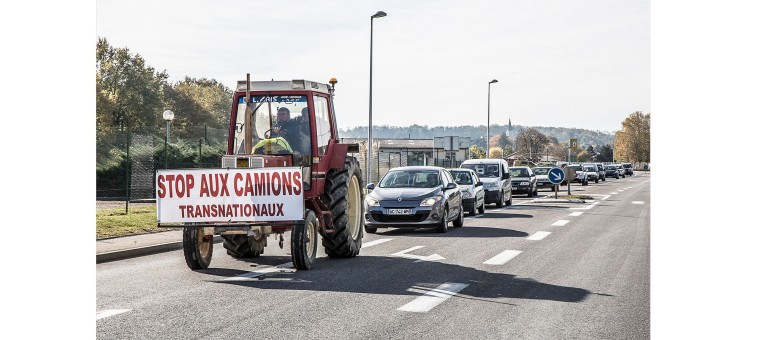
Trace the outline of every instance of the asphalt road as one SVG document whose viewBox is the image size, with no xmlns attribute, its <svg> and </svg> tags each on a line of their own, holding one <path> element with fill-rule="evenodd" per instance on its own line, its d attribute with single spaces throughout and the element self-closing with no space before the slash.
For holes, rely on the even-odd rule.
<svg viewBox="0 0 760 340">
<path fill-rule="evenodd" d="M 282 250 L 271 235 L 263 257 L 243 260 L 232 259 L 220 244 L 215 245 L 211 268 L 193 272 L 186 267 L 181 250 L 97 265 L 97 339 L 249 339 L 253 338 L 304 339 L 648 339 L 650 335 L 650 175 L 639 173 L 632 177 L 585 186 L 573 185 L 573 193 L 595 195 L 596 199 L 585 204 L 532 203 L 523 195 L 515 195 L 513 206 L 500 209 L 488 205 L 485 214 L 466 218 L 464 228 L 452 228 L 443 235 L 431 229 L 380 229 L 377 234 L 366 234 L 360 255 L 352 259 L 328 259 L 321 250 L 314 269 L 306 271 L 291 270 L 287 236 Z M 540 191 L 541 195 L 554 195 L 548 191 Z"/>
</svg>

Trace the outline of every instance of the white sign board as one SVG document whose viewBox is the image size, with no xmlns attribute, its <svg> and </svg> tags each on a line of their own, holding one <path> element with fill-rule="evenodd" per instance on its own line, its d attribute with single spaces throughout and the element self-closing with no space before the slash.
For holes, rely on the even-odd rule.
<svg viewBox="0 0 760 340">
<path fill-rule="evenodd" d="M 303 186 L 301 169 L 296 167 L 287 168 L 201 169 L 158 170 L 156 176 L 156 195 L 158 223 L 181 222 L 258 222 L 302 220 L 304 207 L 303 200 Z"/>
</svg>

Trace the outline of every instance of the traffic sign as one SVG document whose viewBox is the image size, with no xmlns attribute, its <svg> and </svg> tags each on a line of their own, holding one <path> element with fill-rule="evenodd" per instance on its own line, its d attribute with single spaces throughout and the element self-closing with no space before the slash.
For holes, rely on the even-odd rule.
<svg viewBox="0 0 760 340">
<path fill-rule="evenodd" d="M 576 151 L 578 146 L 578 142 L 577 138 L 574 138 L 570 139 L 570 148 L 574 151 Z"/>
<path fill-rule="evenodd" d="M 562 169 L 558 168 L 551 168 L 548 173 L 548 177 L 551 183 L 557 185 L 555 184 L 560 184 L 564 181 L 565 175 Z"/>
</svg>

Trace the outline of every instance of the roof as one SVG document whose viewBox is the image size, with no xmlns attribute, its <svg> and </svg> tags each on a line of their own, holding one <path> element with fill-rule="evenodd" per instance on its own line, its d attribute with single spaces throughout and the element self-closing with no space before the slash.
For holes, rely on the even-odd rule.
<svg viewBox="0 0 760 340">
<path fill-rule="evenodd" d="M 436 166 L 405 166 L 401 167 L 396 167 L 389 170 L 389 171 L 400 170 L 443 170 L 444 168 Z"/>
<path fill-rule="evenodd" d="M 312 91 L 324 93 L 328 93 L 328 85 L 312 81 L 300 79 L 301 80 L 295 79 L 294 80 L 280 81 L 250 81 L 250 91 Z M 237 91 L 246 91 L 246 80 L 242 80 L 237 82 Z"/>
<path fill-rule="evenodd" d="M 434 149 L 434 139 L 383 139 L 373 138 L 373 148 L 382 148 L 386 149 L 393 148 L 426 149 Z M 356 143 L 367 142 L 367 138 L 342 138 L 342 143 Z"/>
</svg>

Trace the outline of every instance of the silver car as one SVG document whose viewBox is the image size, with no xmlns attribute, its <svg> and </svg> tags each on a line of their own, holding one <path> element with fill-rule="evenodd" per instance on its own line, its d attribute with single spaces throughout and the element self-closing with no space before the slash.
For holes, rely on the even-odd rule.
<svg viewBox="0 0 760 340">
<path fill-rule="evenodd" d="M 476 215 L 476 208 L 478 213 L 484 214 L 485 196 L 483 185 L 475 171 L 470 169 L 459 168 L 457 169 L 449 169 L 455 181 L 459 186 L 461 193 L 462 191 L 463 207 L 471 215 Z"/>
</svg>

